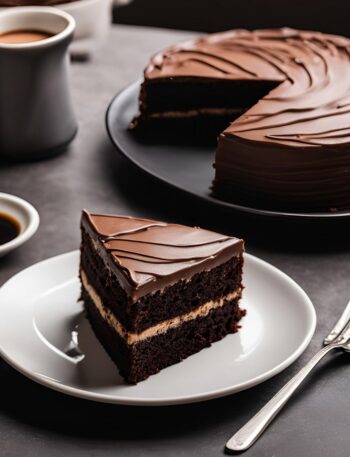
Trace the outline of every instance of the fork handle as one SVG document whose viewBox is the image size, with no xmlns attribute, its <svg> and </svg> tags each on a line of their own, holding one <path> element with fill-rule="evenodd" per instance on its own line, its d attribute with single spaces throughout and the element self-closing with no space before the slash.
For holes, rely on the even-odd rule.
<svg viewBox="0 0 350 457">
<path fill-rule="evenodd" d="M 339 346 L 335 344 L 331 344 L 321 349 L 290 381 L 286 383 L 268 403 L 243 426 L 239 431 L 234 434 L 226 444 L 226 449 L 232 451 L 243 451 L 248 449 L 259 437 L 287 402 L 295 391 L 321 359 L 331 350 Z"/>
</svg>

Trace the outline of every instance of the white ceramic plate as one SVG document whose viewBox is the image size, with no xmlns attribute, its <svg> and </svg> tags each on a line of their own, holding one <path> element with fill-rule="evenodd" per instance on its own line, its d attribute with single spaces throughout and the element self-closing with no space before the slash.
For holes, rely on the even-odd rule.
<svg viewBox="0 0 350 457">
<path fill-rule="evenodd" d="M 249 388 L 275 375 L 293 362 L 306 348 L 315 330 L 316 316 L 312 303 L 303 290 L 289 277 L 271 265 L 249 254 L 245 254 L 244 282 L 245 287 L 242 306 L 247 309 L 247 316 L 243 318 L 241 331 L 222 340 L 181 362 L 166 369 L 135 386 L 126 385 L 96 339 L 82 312 L 82 303 L 78 302 L 79 292 L 78 271 L 79 253 L 75 251 L 40 262 L 14 276 L 0 290 L 0 353 L 7 362 L 23 374 L 43 385 L 71 395 L 103 402 L 139 405 L 163 405 L 188 403 L 216 398 Z M 77 327 L 79 344 L 85 358 L 72 358 L 66 354 L 71 342 L 71 332 Z"/>
</svg>

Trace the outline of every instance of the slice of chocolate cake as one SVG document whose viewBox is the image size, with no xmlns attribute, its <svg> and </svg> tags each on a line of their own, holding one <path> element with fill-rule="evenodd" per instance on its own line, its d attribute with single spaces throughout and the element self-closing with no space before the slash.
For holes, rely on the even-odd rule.
<svg viewBox="0 0 350 457">
<path fill-rule="evenodd" d="M 238 323 L 244 312 L 238 306 L 242 291 L 243 240 L 197 228 L 124 216 L 91 214 L 84 210 L 81 223 L 82 234 L 80 276 L 82 285 L 82 294 L 88 319 L 97 337 L 118 367 L 121 374 L 128 383 L 136 383 L 170 365 L 174 364 L 238 330 Z"/>
</svg>

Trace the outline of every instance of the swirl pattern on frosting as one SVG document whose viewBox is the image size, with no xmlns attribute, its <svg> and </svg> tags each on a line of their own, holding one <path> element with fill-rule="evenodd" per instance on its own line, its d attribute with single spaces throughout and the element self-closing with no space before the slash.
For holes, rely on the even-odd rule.
<svg viewBox="0 0 350 457">
<path fill-rule="evenodd" d="M 224 132 L 224 136 L 234 136 L 244 140 L 250 140 L 294 147 L 316 147 L 323 146 L 332 147 L 350 143 L 350 40 L 343 37 L 314 32 L 284 28 L 273 30 L 259 30 L 255 31 L 237 30 L 214 34 L 174 46 L 154 56 L 145 72 L 145 79 L 177 77 L 196 77 L 226 80 L 251 80 L 276 82 L 276 86 L 252 107 L 230 125 Z"/>
<path fill-rule="evenodd" d="M 188 278 L 198 271 L 215 266 L 227 260 L 234 255 L 241 255 L 243 248 L 242 240 L 198 228 L 123 216 L 93 214 L 83 211 L 83 218 L 89 222 L 90 226 L 97 235 L 102 246 L 107 252 L 114 264 L 122 271 L 130 289 L 142 290 L 145 286 L 150 291 L 149 285 L 154 290 L 176 280 Z"/>
</svg>

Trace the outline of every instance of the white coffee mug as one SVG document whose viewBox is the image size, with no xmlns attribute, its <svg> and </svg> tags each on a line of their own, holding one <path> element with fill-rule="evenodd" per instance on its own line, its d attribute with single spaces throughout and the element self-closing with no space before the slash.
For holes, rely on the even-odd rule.
<svg viewBox="0 0 350 457">
<path fill-rule="evenodd" d="M 68 79 L 68 60 L 67 48 L 72 39 L 76 21 L 68 14 L 51 7 L 32 7 L 12 8 L 0 13 L 0 34 L 16 31 L 41 31 L 50 34 L 48 38 L 38 41 L 14 44 L 0 43 L 0 158 L 19 160 L 31 160 L 53 155 L 65 149 L 77 132 L 77 124 L 71 100 Z"/>
</svg>

